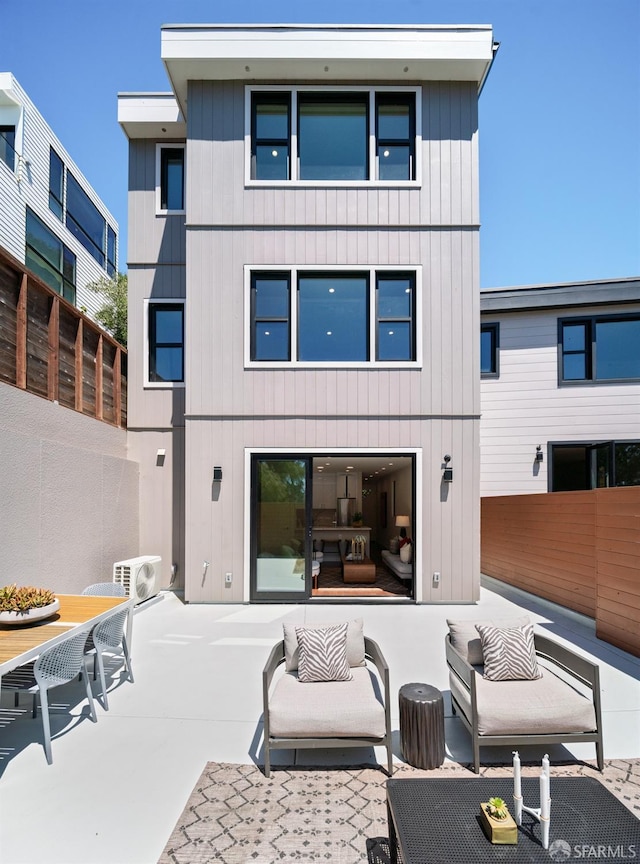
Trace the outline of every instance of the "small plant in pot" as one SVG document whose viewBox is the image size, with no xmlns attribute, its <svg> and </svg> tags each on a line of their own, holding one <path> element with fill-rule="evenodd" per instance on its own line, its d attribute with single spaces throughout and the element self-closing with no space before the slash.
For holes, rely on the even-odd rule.
<svg viewBox="0 0 640 864">
<path fill-rule="evenodd" d="M 363 513 L 359 511 L 354 513 L 352 523 L 353 527 L 361 527 L 363 524 Z"/>
<path fill-rule="evenodd" d="M 508 818 L 509 814 L 506 803 L 502 798 L 497 797 L 490 798 L 486 807 L 487 814 L 497 821 L 502 821 Z"/>
<path fill-rule="evenodd" d="M 18 586 L 14 584 L 0 588 L 0 623 L 24 623 L 30 620 L 37 620 L 55 613 L 60 605 L 53 592 L 47 589 L 28 586 Z"/>
</svg>

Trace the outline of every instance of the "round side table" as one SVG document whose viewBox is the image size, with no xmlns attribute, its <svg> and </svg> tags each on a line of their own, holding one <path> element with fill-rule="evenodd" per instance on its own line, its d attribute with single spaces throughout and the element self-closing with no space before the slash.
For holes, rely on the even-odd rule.
<svg viewBox="0 0 640 864">
<path fill-rule="evenodd" d="M 411 766 L 423 769 L 435 769 L 444 763 L 445 751 L 444 718 L 444 704 L 442 694 L 436 687 L 422 683 L 411 683 L 401 686 L 399 693 L 399 713 L 401 746 L 404 757 Z"/>
</svg>

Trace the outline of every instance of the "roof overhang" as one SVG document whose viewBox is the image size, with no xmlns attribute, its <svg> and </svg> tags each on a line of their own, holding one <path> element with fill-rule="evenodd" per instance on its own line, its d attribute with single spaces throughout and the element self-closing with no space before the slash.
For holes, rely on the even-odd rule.
<svg viewBox="0 0 640 864">
<path fill-rule="evenodd" d="M 179 105 L 186 115 L 188 80 L 303 81 L 307 80 L 333 82 L 356 81 L 375 81 L 412 82 L 427 80 L 474 81 L 480 90 L 490 68 L 497 47 L 490 25 L 396 25 L 217 25 L 164 25 L 161 29 L 161 56 Z"/>
<path fill-rule="evenodd" d="M 159 141 L 186 138 L 186 124 L 173 93 L 118 93 L 118 122 L 129 139 L 150 138 Z"/>
<path fill-rule="evenodd" d="M 628 278 L 571 283 L 491 289 L 481 289 L 480 306 L 482 315 L 500 312 L 521 312 L 539 309 L 549 309 L 561 307 L 595 306 L 631 303 L 640 301 L 640 279 L 633 277 Z"/>
</svg>

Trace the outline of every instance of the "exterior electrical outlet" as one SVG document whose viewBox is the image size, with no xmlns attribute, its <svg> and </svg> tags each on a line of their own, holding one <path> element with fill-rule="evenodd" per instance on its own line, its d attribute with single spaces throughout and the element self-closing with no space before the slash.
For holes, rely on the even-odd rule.
<svg viewBox="0 0 640 864">
<path fill-rule="evenodd" d="M 232 581 L 233 577 L 231 572 L 226 572 L 225 575 L 225 584 L 228 585 L 232 584 Z"/>
</svg>

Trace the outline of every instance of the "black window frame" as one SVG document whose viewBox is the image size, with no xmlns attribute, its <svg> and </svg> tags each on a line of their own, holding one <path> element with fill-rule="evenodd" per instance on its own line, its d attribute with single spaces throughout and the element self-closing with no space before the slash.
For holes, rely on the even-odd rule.
<svg viewBox="0 0 640 864">
<path fill-rule="evenodd" d="M 147 310 L 148 322 L 148 365 L 147 384 L 171 386 L 177 384 L 183 384 L 185 379 L 185 325 L 184 302 L 172 301 L 167 302 L 157 301 L 149 301 Z M 181 338 L 180 342 L 157 342 L 156 337 L 156 324 L 155 315 L 156 311 L 179 311 L 182 317 Z M 175 348 L 179 346 L 182 352 L 181 373 L 181 378 L 166 379 L 157 377 L 156 364 L 156 352 L 158 348 Z"/>
<path fill-rule="evenodd" d="M 265 179 L 256 176 L 258 172 L 257 153 L 258 147 L 280 147 L 285 146 L 287 150 L 287 177 L 273 182 L 288 182 L 291 178 L 292 153 L 291 132 L 292 97 L 291 91 L 260 91 L 251 92 L 251 168 L 250 173 L 252 181 Z M 287 110 L 287 138 L 269 137 L 258 137 L 257 126 L 258 106 L 262 104 L 279 104 L 285 106 Z"/>
<path fill-rule="evenodd" d="M 375 361 L 380 363 L 409 362 L 415 362 L 417 354 L 416 345 L 416 280 L 415 271 L 389 271 L 374 270 L 375 312 Z M 379 307 L 379 289 L 381 281 L 407 279 L 410 290 L 410 298 L 409 303 L 410 311 L 408 316 L 393 316 L 385 317 L 380 314 Z M 380 359 L 379 330 L 380 324 L 388 324 L 392 325 L 396 323 L 408 323 L 410 336 L 409 357 L 395 360 L 386 358 Z"/>
<path fill-rule="evenodd" d="M 291 271 L 258 271 L 251 271 L 250 304 L 251 330 L 250 339 L 250 360 L 257 363 L 291 362 L 291 278 Z M 279 316 L 258 316 L 257 311 L 256 293 L 257 282 L 266 280 L 281 281 L 286 281 L 288 292 L 288 313 L 287 317 Z M 270 359 L 261 359 L 257 357 L 257 325 L 270 323 L 287 323 L 287 357 L 276 360 Z"/>
<path fill-rule="evenodd" d="M 623 314 L 583 316 L 558 319 L 558 386 L 585 386 L 636 383 L 640 381 L 640 376 L 617 378 L 608 378 L 596 377 L 597 349 L 596 331 L 598 323 L 609 323 L 631 321 L 640 321 L 640 315 L 636 313 Z M 579 326 L 585 327 L 585 351 L 572 350 L 564 350 L 564 326 Z M 585 377 L 574 379 L 564 377 L 564 358 L 571 355 L 585 354 Z"/>
<path fill-rule="evenodd" d="M 500 374 L 499 358 L 500 352 L 500 327 L 498 322 L 483 322 L 481 325 L 481 342 L 483 333 L 492 333 L 492 344 L 491 348 L 492 360 L 492 369 L 489 371 L 482 371 L 482 357 L 480 357 L 480 361 L 481 379 L 495 379 L 499 378 Z"/>
<path fill-rule="evenodd" d="M 65 208 L 64 199 L 66 172 L 66 167 L 64 162 L 60 156 L 53 147 L 50 147 L 49 172 L 49 208 L 60 221 L 64 221 Z M 60 189 L 55 189 L 52 181 L 54 176 L 53 166 L 54 161 L 58 163 L 60 170 Z"/>
<path fill-rule="evenodd" d="M 49 267 L 60 275 L 60 285 L 54 284 L 42 274 L 36 273 L 49 287 L 69 302 L 76 305 L 77 257 L 31 208 L 27 206 L 25 218 L 25 265 L 29 266 L 31 257 L 44 263 L 46 271 Z M 59 248 L 59 260 L 55 262 L 47 258 L 34 246 L 29 241 L 29 219 L 35 219 L 42 230 L 48 234 L 52 244 Z"/>
<path fill-rule="evenodd" d="M 16 167 L 16 152 L 15 148 L 16 128 L 15 124 L 8 124 L 6 125 L 0 125 L 0 139 L 2 139 L 2 143 L 0 147 L 0 162 L 4 163 L 11 171 L 15 173 Z"/>
<path fill-rule="evenodd" d="M 380 177 L 379 151 L 382 147 L 404 145 L 409 147 L 410 167 L 408 181 L 415 181 L 416 177 L 416 102 L 415 93 L 406 91 L 402 92 L 375 91 L 375 120 L 376 158 L 375 179 L 384 182 L 399 182 Z M 405 103 L 409 106 L 409 134 L 407 138 L 396 138 L 382 137 L 379 132 L 380 105 L 397 105 Z"/>
<path fill-rule="evenodd" d="M 160 187 L 159 194 L 159 207 L 162 213 L 183 213 L 185 210 L 185 189 L 186 171 L 185 173 L 186 161 L 185 146 L 177 143 L 162 145 L 160 147 L 159 183 Z M 171 153 L 174 157 L 177 152 L 181 154 L 180 158 L 182 169 L 181 208 L 170 208 L 167 206 L 168 196 L 168 172 L 169 156 Z"/>
<path fill-rule="evenodd" d="M 114 278 L 117 274 L 117 255 L 118 239 L 117 234 L 113 227 L 107 223 L 106 263 L 107 274 L 110 278 Z"/>
<path fill-rule="evenodd" d="M 313 90 L 305 90 L 298 93 L 296 113 L 297 145 L 297 152 L 291 155 L 291 161 L 296 160 L 298 167 L 298 179 L 306 184 L 356 182 L 360 183 L 369 182 L 372 178 L 372 169 L 369 150 L 369 139 L 371 134 L 370 95 L 368 91 L 330 90 L 325 92 Z M 364 108 L 365 130 L 363 145 L 365 163 L 364 168 L 364 178 L 356 180 L 338 177 L 320 178 L 309 177 L 305 178 L 300 178 L 301 168 L 301 105 L 324 105 L 328 102 L 339 104 L 359 103 Z"/>
<path fill-rule="evenodd" d="M 558 491 L 587 491 L 599 488 L 621 488 L 638 484 L 618 483 L 620 471 L 617 454 L 618 448 L 630 445 L 636 445 L 640 452 L 640 439 L 608 439 L 610 440 L 548 441 L 547 450 L 549 460 L 548 479 L 548 489 L 550 493 Z M 585 450 L 584 474 L 585 482 L 583 486 L 559 490 L 555 489 L 557 477 L 556 462 L 555 458 L 558 451 L 569 449 L 581 449 Z M 602 466 L 602 455 L 606 460 L 607 483 L 598 483 L 598 471 Z"/>
<path fill-rule="evenodd" d="M 65 222 L 66 226 L 81 244 L 104 270 L 106 266 L 105 244 L 106 240 L 106 220 L 72 172 L 67 169 L 66 174 L 66 217 Z M 102 226 L 102 235 L 100 244 L 97 243 L 91 232 L 90 226 L 83 223 L 82 214 L 75 211 L 74 207 L 69 205 L 77 192 L 79 207 L 89 207 L 89 212 L 94 211 Z"/>
</svg>

